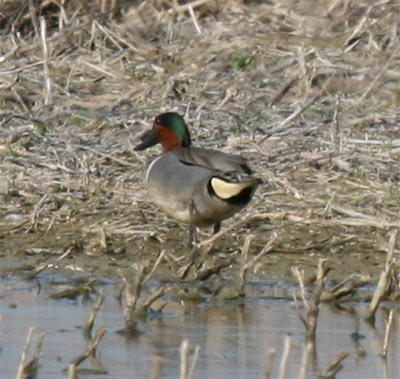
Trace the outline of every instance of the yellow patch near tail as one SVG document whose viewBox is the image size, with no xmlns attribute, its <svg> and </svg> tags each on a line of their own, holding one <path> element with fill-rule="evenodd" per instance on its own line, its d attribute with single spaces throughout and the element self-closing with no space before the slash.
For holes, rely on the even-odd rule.
<svg viewBox="0 0 400 379">
<path fill-rule="evenodd" d="M 217 196 L 225 200 L 233 197 L 239 194 L 244 189 L 248 187 L 249 187 L 249 183 L 231 182 L 226 181 L 219 178 L 212 177 L 211 181 L 211 185 L 213 189 Z"/>
</svg>

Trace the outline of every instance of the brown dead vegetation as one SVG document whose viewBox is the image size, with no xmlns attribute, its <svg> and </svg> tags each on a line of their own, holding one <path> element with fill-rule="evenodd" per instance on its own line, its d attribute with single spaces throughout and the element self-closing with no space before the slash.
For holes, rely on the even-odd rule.
<svg viewBox="0 0 400 379">
<path fill-rule="evenodd" d="M 144 258 L 154 260 L 162 249 L 166 249 L 163 265 L 172 273 L 183 264 L 184 231 L 152 205 L 143 186 L 145 163 L 159 152 L 139 154 L 132 151 L 138 136 L 160 112 L 173 110 L 185 115 L 196 144 L 236 152 L 248 157 L 252 166 L 265 183 L 242 219 L 225 222 L 225 228 L 237 221 L 237 228 L 213 238 L 215 254 L 228 254 L 239 262 L 245 234 L 251 233 L 253 240 L 248 254 L 258 255 L 269 242 L 274 231 L 279 231 L 272 247 L 252 268 L 256 276 L 290 276 L 289 267 L 295 262 L 314 270 L 318 257 L 326 257 L 332 278 L 341 278 L 353 273 L 371 272 L 377 274 L 384 267 L 389 231 L 399 228 L 400 198 L 399 182 L 400 138 L 400 56 L 399 5 L 398 1 L 206 1 L 84 1 L 76 0 L 4 1 L 0 2 L 0 187 L 2 199 L 0 211 L 0 254 L 4 257 L 33 256 L 58 267 L 65 262 L 101 272 L 106 267 L 126 267 Z M 82 256 L 94 257 L 89 261 L 79 261 Z M 398 253 L 398 244 L 394 245 L 394 257 Z"/>
</svg>

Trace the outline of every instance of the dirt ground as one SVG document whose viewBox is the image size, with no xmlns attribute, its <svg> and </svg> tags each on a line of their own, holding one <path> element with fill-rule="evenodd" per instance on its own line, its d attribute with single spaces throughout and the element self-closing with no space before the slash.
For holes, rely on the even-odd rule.
<svg viewBox="0 0 400 379">
<path fill-rule="evenodd" d="M 2 276 L 14 272 L 36 273 L 53 270 L 118 276 L 120 271 L 133 272 L 144 262 L 154 263 L 163 250 L 163 258 L 155 275 L 166 280 L 179 280 L 177 272 L 193 254 L 186 249 L 187 227 L 170 220 L 150 202 L 143 184 L 146 164 L 161 152 L 158 147 L 139 153 L 132 151 L 142 133 L 162 111 L 175 111 L 185 116 L 195 144 L 244 155 L 263 182 L 250 206 L 235 218 L 226 221 L 210 252 L 209 233 L 199 248 L 201 266 L 219 268 L 209 274 L 224 280 L 235 280 L 240 270 L 247 235 L 249 260 L 260 254 L 246 274 L 256 280 L 295 280 L 291 268 L 297 266 L 312 278 L 320 258 L 326 258 L 332 283 L 356 274 L 376 281 L 384 266 L 390 238 L 400 227 L 400 110 L 400 56 L 399 1 L 293 1 L 114 1 L 115 9 L 107 2 L 68 0 L 63 2 L 37 1 L 0 1 L 0 5 L 0 251 Z M 398 258 L 399 242 L 393 242 L 394 257 Z M 188 277 L 199 278 L 193 265 Z"/>
</svg>

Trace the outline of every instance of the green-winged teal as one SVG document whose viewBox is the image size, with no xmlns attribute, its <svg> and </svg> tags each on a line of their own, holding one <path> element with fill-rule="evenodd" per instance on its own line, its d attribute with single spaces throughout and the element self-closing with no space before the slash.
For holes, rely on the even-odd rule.
<svg viewBox="0 0 400 379">
<path fill-rule="evenodd" d="M 163 154 L 154 160 L 147 169 L 146 180 L 147 188 L 154 202 L 169 215 L 176 220 L 190 224 L 189 246 L 191 245 L 195 228 L 214 225 L 214 233 L 219 230 L 221 221 L 232 216 L 243 208 L 249 203 L 260 180 L 251 176 L 252 172 L 242 157 L 213 150 L 194 147 L 191 146 L 191 140 L 188 128 L 181 116 L 171 112 L 157 116 L 151 129 L 144 133 L 141 137 L 141 143 L 135 147 L 136 152 L 161 143 Z"/>
</svg>

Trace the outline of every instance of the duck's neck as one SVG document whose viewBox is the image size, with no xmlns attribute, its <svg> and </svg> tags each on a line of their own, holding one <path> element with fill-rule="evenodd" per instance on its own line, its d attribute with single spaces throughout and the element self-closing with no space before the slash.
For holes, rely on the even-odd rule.
<svg viewBox="0 0 400 379">
<path fill-rule="evenodd" d="M 162 149 L 163 153 L 173 150 L 181 146 L 181 142 L 178 135 L 172 130 L 168 128 L 163 127 L 159 130 L 158 134 L 161 141 Z"/>
</svg>

